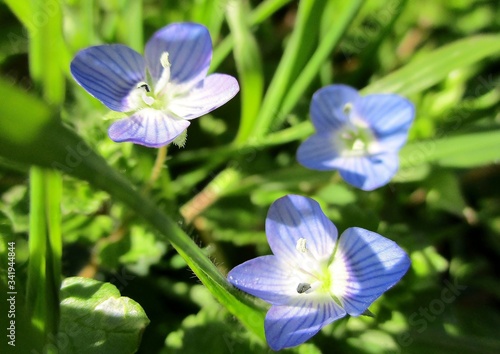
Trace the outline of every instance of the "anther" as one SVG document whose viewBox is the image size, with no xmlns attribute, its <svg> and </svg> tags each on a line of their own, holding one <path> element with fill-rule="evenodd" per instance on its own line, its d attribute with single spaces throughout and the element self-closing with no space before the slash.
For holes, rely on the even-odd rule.
<svg viewBox="0 0 500 354">
<path fill-rule="evenodd" d="M 306 246 L 306 239 L 302 238 L 301 238 L 297 241 L 296 248 L 297 250 L 302 253 L 306 253 L 308 250 Z"/>
<path fill-rule="evenodd" d="M 300 294 L 307 292 L 310 288 L 311 290 L 311 285 L 308 283 L 299 283 L 297 287 L 297 292 Z"/>
<path fill-rule="evenodd" d="M 351 112 L 352 108 L 352 104 L 350 103 L 346 103 L 343 108 L 343 113 L 347 115 Z"/>
<path fill-rule="evenodd" d="M 142 88 L 145 89 L 146 92 L 150 92 L 150 89 L 148 84 L 144 82 L 140 82 L 137 86 L 138 89 Z"/>
</svg>

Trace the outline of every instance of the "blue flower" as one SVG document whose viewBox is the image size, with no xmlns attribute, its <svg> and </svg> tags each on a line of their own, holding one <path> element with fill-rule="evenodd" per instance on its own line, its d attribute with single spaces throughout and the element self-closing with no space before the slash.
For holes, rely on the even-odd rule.
<svg viewBox="0 0 500 354">
<path fill-rule="evenodd" d="M 156 32 L 146 45 L 144 58 L 131 48 L 119 44 L 95 46 L 80 50 L 71 63 L 71 72 L 76 81 L 93 96 L 112 110 L 127 113 L 128 117 L 114 122 L 110 127 L 108 133 L 111 139 L 117 142 L 127 141 L 151 147 L 159 147 L 170 143 L 185 131 L 190 124 L 190 120 L 206 114 L 227 102 L 239 91 L 239 86 L 235 78 L 222 74 L 207 75 L 212 56 L 212 43 L 207 27 L 194 23 L 176 23 L 167 26 Z"/>
<path fill-rule="evenodd" d="M 372 303 L 386 291 L 398 282 L 407 271 L 410 265 L 409 257 L 396 243 L 376 233 L 360 228 L 348 228 L 338 240 L 336 227 L 323 213 L 318 203 L 309 198 L 295 195 L 288 195 L 274 202 L 269 209 L 266 221 L 266 232 L 269 244 L 274 255 L 262 256 L 248 261 L 232 269 L 228 275 L 228 281 L 238 288 L 272 304 L 265 318 L 265 331 L 268 344 L 274 351 L 298 345 L 312 337 L 324 326 L 346 315 L 358 316 L 364 313 Z"/>
<path fill-rule="evenodd" d="M 403 97 L 393 94 L 374 94 L 361 97 L 355 89 L 344 85 L 331 85 L 318 90 L 313 96 L 310 111 L 313 124 L 317 132 L 302 143 L 297 152 L 297 159 L 299 163 L 308 168 L 316 170 L 339 170 L 341 176 L 347 183 L 366 191 L 370 191 L 387 184 L 396 173 L 398 168 L 398 151 L 406 142 L 409 129 L 413 121 L 414 115 L 414 107 L 412 103 Z"/>
</svg>

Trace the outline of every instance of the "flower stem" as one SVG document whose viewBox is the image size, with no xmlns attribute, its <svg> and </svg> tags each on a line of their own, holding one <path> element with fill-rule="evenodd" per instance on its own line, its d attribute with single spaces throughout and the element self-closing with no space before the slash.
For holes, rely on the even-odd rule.
<svg viewBox="0 0 500 354">
<path fill-rule="evenodd" d="M 146 191 L 149 191 L 154 185 L 154 184 L 159 177 L 162 171 L 167 155 L 167 149 L 168 145 L 166 145 L 159 148 L 157 154 L 150 178 L 146 185 Z"/>
<path fill-rule="evenodd" d="M 190 223 L 199 215 L 211 205 L 215 203 L 220 198 L 224 191 L 228 189 L 228 187 L 233 185 L 240 180 L 241 176 L 236 167 L 232 166 L 227 168 L 216 176 L 206 187 L 183 206 L 181 207 L 180 211 L 186 222 L 186 223 Z"/>
</svg>

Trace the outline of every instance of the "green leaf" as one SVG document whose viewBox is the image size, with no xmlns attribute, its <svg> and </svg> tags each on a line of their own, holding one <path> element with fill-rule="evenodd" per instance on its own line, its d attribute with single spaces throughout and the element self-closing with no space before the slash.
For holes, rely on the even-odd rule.
<svg viewBox="0 0 500 354">
<path fill-rule="evenodd" d="M 347 339 L 348 344 L 364 353 L 371 353 L 375 354 L 380 353 L 388 353 L 397 352 L 399 348 L 398 345 L 392 336 L 382 331 L 378 330 L 369 330 L 362 333 L 356 337 L 352 337 Z"/>
<path fill-rule="evenodd" d="M 331 6 L 327 6 L 326 9 L 330 8 L 334 11 L 330 12 L 325 11 L 322 17 L 328 20 L 327 30 L 323 35 L 317 48 L 302 71 L 300 73 L 295 81 L 291 86 L 283 100 L 282 106 L 280 110 L 280 114 L 276 119 L 274 124 L 282 123 L 286 116 L 297 104 L 313 80 L 318 74 L 323 64 L 327 61 L 333 50 L 337 46 L 343 35 L 362 5 L 362 1 L 357 0 L 355 1 L 341 2 L 331 3 Z"/>
<path fill-rule="evenodd" d="M 344 184 L 329 184 L 317 191 L 317 196 L 324 201 L 333 205 L 338 205 L 342 206 L 356 202 L 357 198 L 356 194 Z"/>
<path fill-rule="evenodd" d="M 59 348 L 61 352 L 72 354 L 97 353 L 132 353 L 136 351 L 139 345 L 142 333 L 149 323 L 149 319 L 139 304 L 130 298 L 120 296 L 120 292 L 114 285 L 80 277 L 72 277 L 65 280 L 62 285 L 61 292 L 61 319 L 58 337 Z"/>
<path fill-rule="evenodd" d="M 195 285 L 191 291 L 190 296 L 195 298 L 202 308 L 198 313 L 188 316 L 184 319 L 180 328 L 174 332 L 169 333 L 165 341 L 165 353 L 172 354 L 197 354 L 201 352 L 206 353 L 237 353 L 241 354 L 264 353 L 268 347 L 258 342 L 238 325 L 221 306 L 208 298 L 206 289 Z M 203 348 L 202 352 L 199 348 Z"/>
<path fill-rule="evenodd" d="M 259 115 L 255 119 L 251 136 L 258 139 L 265 135 L 272 125 L 274 119 L 280 115 L 278 111 L 280 105 L 286 92 L 294 77 L 298 75 L 302 69 L 303 64 L 310 56 L 308 49 L 315 43 L 319 28 L 319 23 L 318 19 L 323 11 L 325 6 L 325 1 L 305 1 L 299 2 L 297 17 L 294 28 L 276 71 L 265 95 Z"/>
<path fill-rule="evenodd" d="M 159 262 L 161 258 L 165 253 L 167 249 L 165 243 L 159 241 L 152 232 L 147 231 L 144 227 L 132 226 L 130 230 L 130 250 L 124 254 L 120 256 L 120 262 L 126 265 L 127 268 L 137 274 L 145 277 L 149 272 L 149 267 Z"/>
<path fill-rule="evenodd" d="M 462 168 L 478 166 L 499 161 L 500 157 L 500 149 L 498 149 L 498 143 L 500 140 L 500 130 L 494 130 L 492 131 L 466 134 L 458 136 L 442 138 L 442 139 L 422 141 L 409 144 L 402 149 L 400 153 L 400 166 L 401 170 L 413 168 L 432 162 L 447 167 L 458 167 Z"/>
<path fill-rule="evenodd" d="M 430 87 L 439 82 L 448 75 L 451 71 L 467 66 L 471 65 L 500 52 L 500 35 L 478 35 L 455 41 L 452 43 L 418 56 L 412 61 L 400 69 L 369 85 L 362 90 L 363 94 L 389 92 L 401 94 L 406 96 L 423 90 Z"/>
<path fill-rule="evenodd" d="M 430 208 L 441 209 L 450 212 L 462 218 L 467 207 L 465 199 L 462 194 L 459 181 L 458 176 L 451 171 L 447 170 L 440 170 L 432 173 L 427 182 L 429 190 L 427 194 L 426 202 Z"/>
<path fill-rule="evenodd" d="M 246 141 L 251 131 L 255 117 L 260 109 L 264 87 L 264 77 L 262 69 L 262 61 L 259 48 L 251 30 L 249 21 L 247 21 L 249 9 L 247 1 L 233 1 L 227 8 L 227 19 L 234 41 L 234 56 L 239 76 L 239 80 L 241 89 L 241 114 L 239 130 L 236 139 L 236 143 L 242 143 Z"/>
</svg>

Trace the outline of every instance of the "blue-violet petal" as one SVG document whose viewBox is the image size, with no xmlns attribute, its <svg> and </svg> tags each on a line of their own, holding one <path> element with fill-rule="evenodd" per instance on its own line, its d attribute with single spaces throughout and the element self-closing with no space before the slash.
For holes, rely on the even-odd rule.
<svg viewBox="0 0 500 354">
<path fill-rule="evenodd" d="M 347 313 L 353 316 L 360 315 L 379 297 L 398 282 L 409 269 L 410 261 L 407 253 L 394 242 L 376 233 L 363 229 L 354 227 L 346 230 L 340 237 L 336 258 L 341 256 L 344 261 L 349 277 L 344 295 L 339 298 Z M 331 281 L 335 285 L 335 277 Z"/>
<path fill-rule="evenodd" d="M 160 59 L 163 53 L 168 52 L 171 66 L 170 80 L 177 85 L 185 85 L 185 91 L 203 79 L 207 74 L 212 57 L 212 42 L 208 30 L 205 26 L 194 23 L 173 23 L 157 31 L 146 44 L 145 53 L 146 61 L 151 75 L 154 81 L 158 81 L 162 74 L 163 68 L 161 64 Z"/>
<path fill-rule="evenodd" d="M 345 316 L 346 312 L 330 298 L 326 298 L 322 301 L 317 301 L 306 298 L 299 298 L 295 303 L 290 306 L 272 306 L 268 312 L 265 319 L 265 328 L 266 338 L 269 345 L 273 350 L 277 350 L 302 344 L 313 336 L 324 326 L 340 318 Z"/>
<path fill-rule="evenodd" d="M 150 108 L 146 108 L 137 112 L 129 118 L 122 119 L 113 123 L 109 128 L 108 133 L 111 139 L 117 142 L 131 142 L 150 147 L 160 147 L 169 144 L 178 136 L 190 125 L 189 121 L 168 116 L 164 112 Z"/>
<path fill-rule="evenodd" d="M 176 97 L 169 103 L 169 110 L 176 115 L 188 120 L 197 118 L 208 113 L 224 104 L 234 97 L 239 90 L 239 86 L 237 80 L 231 76 L 223 74 L 212 74 L 207 77 L 190 90 L 188 94 Z"/>
<path fill-rule="evenodd" d="M 314 93 L 310 107 L 310 113 L 313 124 L 318 132 L 337 130 L 345 125 L 348 120 L 350 108 L 357 103 L 360 97 L 357 91 L 351 87 L 344 85 L 331 85 L 320 89 Z"/>
<path fill-rule="evenodd" d="M 309 258 L 309 254 L 298 251 L 297 246 L 299 239 L 304 239 L 306 242 L 306 247 L 312 256 L 319 262 L 326 260 L 332 255 L 337 239 L 337 230 L 333 223 L 328 219 L 322 211 L 318 203 L 312 199 L 296 195 L 288 195 L 275 201 L 271 206 L 268 212 L 266 220 L 266 233 L 270 247 L 275 255 L 282 261 L 297 262 L 300 264 L 305 258 Z"/>
<path fill-rule="evenodd" d="M 109 108 L 115 111 L 126 112 L 136 108 L 133 102 L 129 101 L 127 98 L 132 90 L 136 89 L 138 83 L 145 80 L 145 63 L 143 57 L 132 49 L 126 46 L 117 44 L 88 47 L 78 52 L 72 61 L 70 67 L 71 72 L 76 81 L 93 96 L 99 100 Z"/>
</svg>

